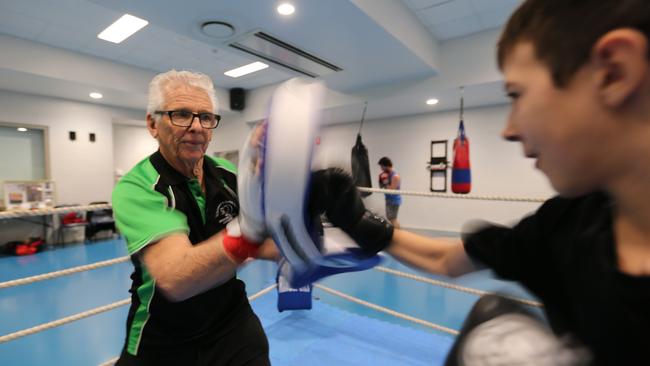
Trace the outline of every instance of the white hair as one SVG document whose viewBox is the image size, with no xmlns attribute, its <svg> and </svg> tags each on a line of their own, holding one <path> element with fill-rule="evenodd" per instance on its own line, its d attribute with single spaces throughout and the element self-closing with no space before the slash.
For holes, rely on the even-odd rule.
<svg viewBox="0 0 650 366">
<path fill-rule="evenodd" d="M 187 71 L 170 70 L 164 73 L 160 73 L 153 78 L 149 85 L 149 89 L 147 110 L 147 114 L 154 115 L 155 110 L 160 110 L 165 102 L 165 89 L 167 85 L 175 82 L 200 88 L 205 91 L 212 102 L 213 112 L 217 114 L 218 108 L 218 104 L 213 83 L 210 77 L 202 73 Z"/>
</svg>

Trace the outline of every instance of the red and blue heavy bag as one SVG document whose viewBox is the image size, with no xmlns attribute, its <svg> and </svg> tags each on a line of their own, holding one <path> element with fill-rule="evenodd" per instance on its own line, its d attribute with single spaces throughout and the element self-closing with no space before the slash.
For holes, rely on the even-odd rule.
<svg viewBox="0 0 650 366">
<path fill-rule="evenodd" d="M 470 192 L 471 188 L 471 175 L 470 164 L 469 141 L 466 135 L 463 121 L 461 120 L 459 125 L 458 134 L 454 142 L 453 147 L 454 157 L 452 169 L 452 181 L 451 188 L 453 193 L 466 194 Z"/>
</svg>

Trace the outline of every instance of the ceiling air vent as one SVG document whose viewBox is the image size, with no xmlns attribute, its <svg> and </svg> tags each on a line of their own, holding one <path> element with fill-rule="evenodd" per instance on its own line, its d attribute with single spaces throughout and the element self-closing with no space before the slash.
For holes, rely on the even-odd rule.
<svg viewBox="0 0 650 366">
<path fill-rule="evenodd" d="M 260 31 L 248 34 L 242 38 L 230 43 L 229 46 L 299 73 L 314 78 L 335 72 L 342 71 L 341 68 L 307 52 Z"/>
</svg>

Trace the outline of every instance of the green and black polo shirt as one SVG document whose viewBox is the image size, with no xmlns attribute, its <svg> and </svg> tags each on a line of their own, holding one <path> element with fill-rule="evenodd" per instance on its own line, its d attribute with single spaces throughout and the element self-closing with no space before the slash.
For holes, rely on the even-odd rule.
<svg viewBox="0 0 650 366">
<path fill-rule="evenodd" d="M 131 287 L 132 301 L 127 321 L 126 351 L 135 356 L 141 347 L 171 347 L 212 340 L 222 336 L 235 326 L 237 321 L 252 312 L 246 297 L 244 283 L 234 277 L 220 286 L 181 302 L 169 302 L 156 288 L 155 281 L 139 260 L 138 251 L 172 233 L 186 233 L 192 244 L 197 244 L 224 229 L 225 225 L 237 215 L 239 210 L 235 165 L 223 159 L 204 158 L 204 174 L 206 193 L 204 194 L 197 179 L 189 179 L 174 169 L 158 151 L 140 162 L 117 183 L 112 196 L 114 214 L 119 231 L 125 236 L 129 253 L 135 269 L 131 277 L 133 282 Z"/>
</svg>

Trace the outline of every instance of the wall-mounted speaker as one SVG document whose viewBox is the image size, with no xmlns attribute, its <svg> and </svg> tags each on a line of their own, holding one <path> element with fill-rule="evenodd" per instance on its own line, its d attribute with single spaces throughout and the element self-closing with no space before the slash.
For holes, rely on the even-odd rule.
<svg viewBox="0 0 650 366">
<path fill-rule="evenodd" d="M 245 106 L 245 93 L 246 95 L 245 89 L 241 88 L 233 88 L 231 89 L 230 90 L 230 108 L 231 110 L 240 111 L 244 110 Z"/>
</svg>

